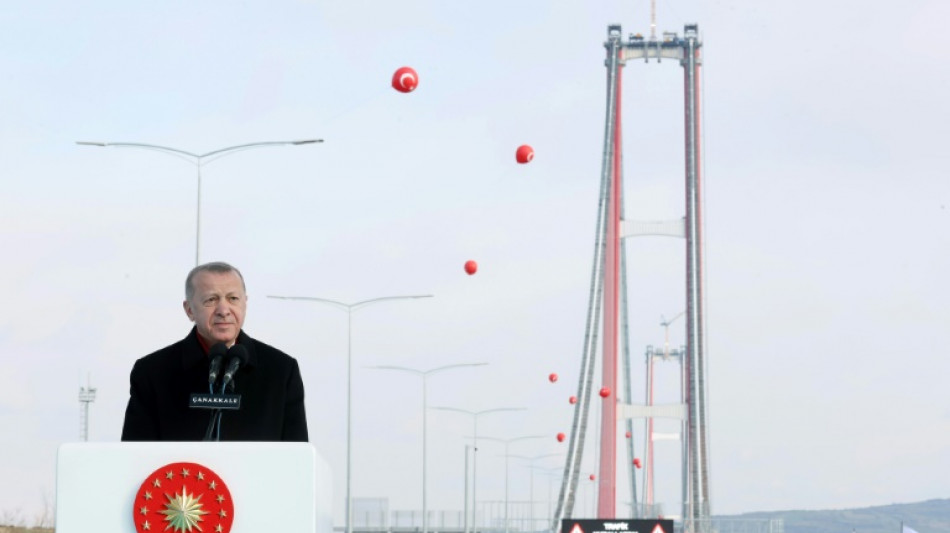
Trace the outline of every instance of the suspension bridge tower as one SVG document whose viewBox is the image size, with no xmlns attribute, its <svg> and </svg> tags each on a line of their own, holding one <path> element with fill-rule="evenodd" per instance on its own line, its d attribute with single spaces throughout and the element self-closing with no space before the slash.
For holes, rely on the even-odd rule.
<svg viewBox="0 0 950 533">
<path fill-rule="evenodd" d="M 653 29 L 648 40 L 636 34 L 623 39 L 620 25 L 609 25 L 606 43 L 607 101 L 599 201 L 590 289 L 577 398 L 563 478 L 553 525 L 555 531 L 561 520 L 572 516 L 578 483 L 591 402 L 595 362 L 600 359 L 602 375 L 598 401 L 602 401 L 598 454 L 599 462 L 597 502 L 597 519 L 617 519 L 617 430 L 620 419 L 627 419 L 627 432 L 631 431 L 630 418 L 662 416 L 656 411 L 661 406 L 635 406 L 618 402 L 618 368 L 622 354 L 626 401 L 630 402 L 630 373 L 626 294 L 626 250 L 621 246 L 622 238 L 642 233 L 644 228 L 624 219 L 622 189 L 621 70 L 631 60 L 678 62 L 684 71 L 685 173 L 686 214 L 679 222 L 654 224 L 654 229 L 684 238 L 686 250 L 685 279 L 686 292 L 685 313 L 686 345 L 682 355 L 684 390 L 681 416 L 684 421 L 684 491 L 683 514 L 684 532 L 707 532 L 710 514 L 707 447 L 705 326 L 704 315 L 704 260 L 701 174 L 700 75 L 702 45 L 696 24 L 685 25 L 683 37 L 667 32 L 658 40 Z M 635 510 L 637 506 L 635 477 L 631 470 L 630 483 Z M 633 438 L 628 441 L 628 456 L 633 457 Z M 595 354 L 601 334 L 601 358 Z"/>
</svg>

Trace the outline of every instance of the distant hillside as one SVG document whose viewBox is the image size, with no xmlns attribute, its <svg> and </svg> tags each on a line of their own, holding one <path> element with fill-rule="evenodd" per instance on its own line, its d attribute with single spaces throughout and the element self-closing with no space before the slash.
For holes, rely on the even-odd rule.
<svg viewBox="0 0 950 533">
<path fill-rule="evenodd" d="M 917 503 L 897 504 L 844 510 L 798 511 L 781 511 L 748 513 L 739 515 L 717 516 L 717 518 L 758 518 L 767 519 L 782 518 L 784 522 L 784 533 L 873 533 L 900 533 L 900 522 L 920 533 L 950 533 L 950 499 L 936 499 Z"/>
</svg>

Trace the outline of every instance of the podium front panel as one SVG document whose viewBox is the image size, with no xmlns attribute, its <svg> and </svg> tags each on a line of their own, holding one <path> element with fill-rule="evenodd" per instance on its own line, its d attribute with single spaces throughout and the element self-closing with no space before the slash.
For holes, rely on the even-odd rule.
<svg viewBox="0 0 950 533">
<path fill-rule="evenodd" d="M 164 476 L 158 481 L 166 484 L 149 490 L 149 499 L 154 496 L 155 504 L 146 516 L 146 509 L 135 508 L 137 496 L 141 502 L 143 484 L 155 482 L 150 476 L 162 467 L 175 463 L 194 463 L 209 471 L 204 477 L 220 479 L 230 493 L 231 505 L 228 525 L 231 533 L 278 531 L 293 533 L 332 533 L 332 482 L 329 468 L 310 443 L 248 442 L 207 443 L 203 442 L 130 442 L 126 443 L 82 443 L 64 444 L 59 449 L 57 462 L 56 533 L 137 533 L 132 510 L 141 522 L 148 518 L 155 522 L 155 508 L 170 509 L 167 504 L 185 491 L 172 479 L 183 472 L 169 472 L 167 482 Z M 191 496 L 194 524 L 189 530 L 198 533 L 215 533 L 214 513 L 210 513 L 213 498 L 222 498 L 218 492 L 185 494 L 186 500 Z M 189 531 L 181 523 L 174 525 L 165 513 L 158 523 L 150 524 L 149 531 Z M 195 482 L 197 472 L 186 472 L 190 483 Z"/>
</svg>

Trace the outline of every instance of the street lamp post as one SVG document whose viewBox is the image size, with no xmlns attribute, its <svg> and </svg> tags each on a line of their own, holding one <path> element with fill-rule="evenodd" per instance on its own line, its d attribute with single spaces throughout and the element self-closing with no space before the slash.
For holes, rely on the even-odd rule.
<svg viewBox="0 0 950 533">
<path fill-rule="evenodd" d="M 535 461 L 545 458 L 562 455 L 558 453 L 550 453 L 531 457 L 529 456 L 513 455 L 510 457 L 527 460 L 529 463 L 529 470 L 530 472 L 529 477 L 530 481 L 529 490 L 529 521 L 532 527 L 534 527 L 534 510 L 535 504 L 533 492 L 534 465 Z"/>
<path fill-rule="evenodd" d="M 555 477 L 560 478 L 563 473 L 563 467 L 557 466 L 559 467 L 532 467 L 532 470 L 541 470 L 548 478 L 547 510 L 546 515 L 548 516 L 552 516 L 552 499 L 553 481 Z"/>
<path fill-rule="evenodd" d="M 509 533 L 509 446 L 510 444 L 517 441 L 532 439 L 540 439 L 546 437 L 539 435 L 532 435 L 528 436 L 523 436 L 506 439 L 491 437 L 482 437 L 485 439 L 504 443 L 505 447 L 505 508 L 504 512 L 505 516 L 505 533 Z"/>
<path fill-rule="evenodd" d="M 427 379 L 430 374 L 434 374 L 442 371 L 455 368 L 481 366 L 487 365 L 487 363 L 462 363 L 442 366 L 423 371 L 417 369 L 399 366 L 385 365 L 374 366 L 370 368 L 385 370 L 392 370 L 408 372 L 422 377 L 423 381 L 423 443 L 422 496 L 423 533 L 428 533 L 427 498 L 427 454 L 426 456 L 427 445 Z"/>
<path fill-rule="evenodd" d="M 473 411 L 451 407 L 433 407 L 433 409 L 458 412 L 472 416 L 473 422 L 473 436 L 472 487 L 472 529 L 477 532 L 477 459 L 478 443 L 477 422 L 479 416 L 492 413 L 507 411 L 520 411 L 526 409 L 522 407 L 503 407 L 477 411 Z M 465 533 L 469 533 L 469 528 L 468 515 L 466 512 L 465 521 Z"/>
<path fill-rule="evenodd" d="M 307 301 L 322 303 L 347 311 L 347 417 L 346 462 L 345 533 L 352 533 L 351 467 L 352 467 L 351 455 L 352 417 L 352 340 L 351 329 L 353 312 L 373 304 L 386 301 L 415 299 L 432 297 L 432 295 L 412 295 L 379 297 L 348 304 L 343 302 L 324 298 L 297 296 L 276 296 L 271 295 L 267 297 L 277 299 Z"/>
<path fill-rule="evenodd" d="M 469 533 L 469 524 L 468 520 L 469 516 L 469 459 L 469 450 L 472 446 L 468 444 L 465 445 L 464 468 L 464 491 L 463 489 L 464 497 L 464 506 L 463 504 L 464 512 L 463 518 L 464 526 L 464 533 Z"/>
<path fill-rule="evenodd" d="M 126 147 L 152 150 L 171 155 L 187 160 L 195 165 L 197 177 L 196 230 L 195 265 L 200 264 L 200 230 L 201 208 L 201 167 L 222 157 L 244 150 L 269 146 L 292 146 L 321 143 L 323 139 L 306 139 L 308 140 L 258 142 L 227 147 L 202 154 L 198 154 L 175 148 L 165 146 L 140 143 L 114 142 L 99 142 L 77 141 L 76 144 L 84 146 L 109 147 Z"/>
</svg>

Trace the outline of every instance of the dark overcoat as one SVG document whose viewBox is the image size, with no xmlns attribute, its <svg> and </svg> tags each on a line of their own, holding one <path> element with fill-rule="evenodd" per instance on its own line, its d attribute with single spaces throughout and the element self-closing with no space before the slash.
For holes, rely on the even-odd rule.
<svg viewBox="0 0 950 533">
<path fill-rule="evenodd" d="M 205 437 L 212 410 L 189 408 L 192 393 L 208 393 L 209 359 L 199 341 L 194 327 L 186 338 L 136 361 L 130 375 L 130 398 L 127 406 L 121 438 L 125 441 L 198 441 Z M 234 377 L 234 393 L 242 395 L 240 410 L 224 410 L 220 426 L 220 441 L 308 441 L 308 434 L 304 403 L 304 389 L 297 360 L 281 351 L 246 335 L 242 329 L 236 342 L 247 348 L 248 359 Z"/>
</svg>

